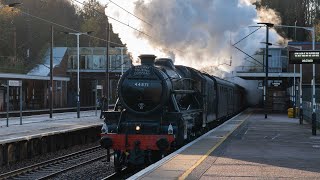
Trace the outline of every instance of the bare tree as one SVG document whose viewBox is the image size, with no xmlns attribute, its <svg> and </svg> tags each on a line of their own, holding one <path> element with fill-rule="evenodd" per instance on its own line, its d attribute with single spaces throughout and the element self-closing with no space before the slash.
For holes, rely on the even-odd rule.
<svg viewBox="0 0 320 180">
<path fill-rule="evenodd" d="M 282 24 L 290 25 L 305 26 L 318 26 L 319 22 L 320 12 L 320 0 L 262 0 L 255 3 L 258 9 L 262 7 L 274 9 L 275 11 L 279 12 L 282 20 Z M 291 28 L 292 29 L 278 29 L 279 33 L 288 38 L 301 41 L 307 40 L 311 40 L 310 32 L 299 29 L 295 30 Z"/>
</svg>

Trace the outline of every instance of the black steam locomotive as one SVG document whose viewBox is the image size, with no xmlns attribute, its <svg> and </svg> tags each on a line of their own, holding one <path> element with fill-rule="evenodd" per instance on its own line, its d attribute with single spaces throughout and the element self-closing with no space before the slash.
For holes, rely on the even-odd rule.
<svg viewBox="0 0 320 180">
<path fill-rule="evenodd" d="M 114 111 L 105 112 L 105 122 L 103 126 L 100 143 L 105 148 L 114 150 L 114 161 L 116 169 L 127 163 L 137 165 L 153 162 L 154 154 L 164 154 L 173 149 L 182 145 L 187 141 L 201 134 L 212 127 L 217 121 L 227 119 L 245 108 L 246 104 L 245 90 L 238 85 L 198 71 L 192 68 L 184 66 L 176 66 L 171 59 L 163 58 L 155 59 L 155 55 L 140 55 L 141 65 L 134 66 L 125 73 L 121 78 L 118 84 L 118 99 Z"/>
</svg>

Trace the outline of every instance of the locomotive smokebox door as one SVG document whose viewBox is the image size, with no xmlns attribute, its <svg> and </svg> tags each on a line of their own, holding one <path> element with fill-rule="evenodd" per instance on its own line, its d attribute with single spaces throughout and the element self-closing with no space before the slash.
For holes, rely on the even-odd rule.
<svg viewBox="0 0 320 180">
<path fill-rule="evenodd" d="M 169 98 L 170 93 L 172 90 L 172 85 L 169 77 L 160 69 L 155 66 L 155 55 L 142 55 L 138 57 L 140 57 L 141 61 L 141 65 L 135 66 L 130 69 L 123 75 L 118 84 L 118 94 L 119 100 L 126 110 L 130 111 L 129 112 L 141 115 L 149 115 L 160 111 Z"/>
</svg>

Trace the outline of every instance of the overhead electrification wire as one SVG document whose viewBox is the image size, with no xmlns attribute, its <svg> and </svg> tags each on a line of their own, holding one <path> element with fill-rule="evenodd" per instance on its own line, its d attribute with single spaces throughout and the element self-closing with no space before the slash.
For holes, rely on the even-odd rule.
<svg viewBox="0 0 320 180">
<path fill-rule="evenodd" d="M 234 44 L 232 45 L 234 46 L 240 42 L 248 37 L 252 34 L 256 32 L 257 31 L 263 27 L 260 27 L 258 28 L 252 32 L 248 34 L 248 35 L 241 39 L 237 42 Z"/>
<path fill-rule="evenodd" d="M 55 26 L 61 27 L 68 30 L 75 32 L 82 32 L 77 30 L 76 30 L 66 26 L 62 25 L 46 19 L 39 17 L 23 11 L 21 9 L 20 12 L 26 15 L 28 15 L 39 20 L 46 22 L 50 24 L 57 25 Z M 108 42 L 108 40 L 104 39 L 94 36 L 87 34 L 82 34 L 87 36 L 89 37 L 103 41 Z M 111 43 L 121 46 L 123 46 L 123 44 L 120 44 L 115 42 L 109 41 L 109 43 Z"/>
<path fill-rule="evenodd" d="M 235 46 L 234 45 L 235 48 L 243 53 L 252 59 L 256 62 L 260 64 L 260 65 L 264 65 L 263 64 L 254 58 L 250 55 L 239 48 Z"/>
<path fill-rule="evenodd" d="M 109 0 L 110 2 L 117 6 L 131 15 L 135 17 L 145 23 L 151 26 L 152 28 L 152 24 L 151 24 L 148 22 L 144 20 L 133 14 L 124 8 L 117 4 L 111 0 Z"/>
<path fill-rule="evenodd" d="M 105 14 L 106 13 L 103 13 L 98 10 L 94 8 L 92 8 L 93 10 L 101 14 L 106 16 L 111 19 L 116 21 L 119 22 L 119 23 L 129 27 L 140 33 L 145 35 L 149 37 L 151 37 L 151 36 L 142 31 L 141 31 L 134 27 L 130 26 L 130 25 L 123 22 L 117 19 Z M 90 6 L 85 4 L 84 3 L 77 0 L 71 0 L 73 1 L 83 5 L 84 6 Z"/>
<path fill-rule="evenodd" d="M 256 62 L 262 65 L 262 66 L 264 65 L 253 57 L 251 56 L 247 53 L 242 50 L 235 45 L 237 44 L 251 35 L 257 31 L 261 28 L 263 27 L 259 26 L 257 29 L 250 33 L 248 35 L 241 39 L 239 41 L 232 45 L 232 46 L 246 55 L 252 59 Z"/>
<path fill-rule="evenodd" d="M 105 14 L 106 13 L 101 12 L 98 10 L 94 8 L 91 8 L 95 11 L 105 16 L 106 16 L 111 19 L 117 21 L 115 22 L 119 22 L 119 23 L 128 27 L 142 34 L 151 38 L 153 38 L 153 37 L 146 33 L 142 31 L 137 29 L 137 28 L 130 26 L 130 25 L 123 22 L 117 19 Z M 80 0 L 71 0 L 78 3 L 84 6 L 89 6 L 90 8 L 90 5 L 84 3 L 79 1 Z M 173 49 L 182 53 L 184 51 L 182 51 L 178 49 L 173 48 Z M 163 48 L 169 50 L 171 49 Z"/>
<path fill-rule="evenodd" d="M 249 62 L 253 64 L 258 66 L 258 67 L 262 66 L 258 64 L 254 61 L 251 61 L 247 59 L 249 57 L 245 58 L 244 59 L 244 60 Z"/>
</svg>

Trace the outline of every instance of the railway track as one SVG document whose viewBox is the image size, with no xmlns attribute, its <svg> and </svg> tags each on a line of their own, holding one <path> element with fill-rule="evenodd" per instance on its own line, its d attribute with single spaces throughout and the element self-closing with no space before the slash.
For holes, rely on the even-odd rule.
<svg viewBox="0 0 320 180">
<path fill-rule="evenodd" d="M 143 169 L 144 168 L 133 168 L 123 167 L 121 171 L 119 172 L 114 172 L 111 174 L 105 177 L 101 178 L 101 180 L 113 180 L 126 179 L 130 177 L 136 173 Z"/>
<path fill-rule="evenodd" d="M 74 153 L 43 162 L 29 166 L 9 172 L 0 175 L 0 179 L 39 179 L 37 180 L 51 178 L 67 171 L 78 167 L 83 165 L 88 164 L 106 157 L 105 149 L 104 149 L 99 146 L 96 146 L 91 148 Z"/>
<path fill-rule="evenodd" d="M 105 177 L 100 180 L 105 180 L 118 179 L 119 177 L 119 180 L 121 176 L 123 176 L 124 173 L 125 175 L 125 170 L 128 168 L 124 167 L 120 172 L 120 173 L 114 172 L 106 177 Z M 121 175 L 119 174 L 123 174 Z"/>
</svg>

